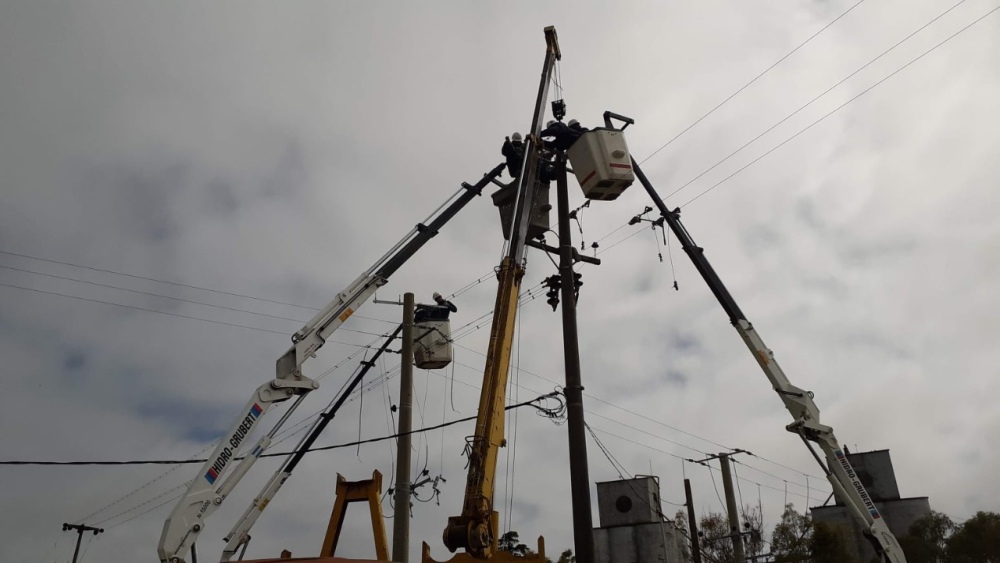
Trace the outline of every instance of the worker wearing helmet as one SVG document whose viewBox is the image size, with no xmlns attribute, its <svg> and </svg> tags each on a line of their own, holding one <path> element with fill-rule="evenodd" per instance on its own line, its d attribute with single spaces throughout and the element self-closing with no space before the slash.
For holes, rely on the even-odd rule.
<svg viewBox="0 0 1000 563">
<path fill-rule="evenodd" d="M 545 147 L 560 151 L 567 151 L 585 131 L 576 120 L 571 120 L 569 125 L 561 122 L 550 121 L 547 126 L 539 135 L 543 138 L 552 138 L 552 141 L 544 140 Z"/>
<path fill-rule="evenodd" d="M 522 138 L 519 132 L 514 132 L 511 137 L 506 137 L 502 149 L 502 154 L 505 158 L 508 172 L 512 178 L 516 178 L 520 174 L 524 153 L 524 148 Z"/>
</svg>

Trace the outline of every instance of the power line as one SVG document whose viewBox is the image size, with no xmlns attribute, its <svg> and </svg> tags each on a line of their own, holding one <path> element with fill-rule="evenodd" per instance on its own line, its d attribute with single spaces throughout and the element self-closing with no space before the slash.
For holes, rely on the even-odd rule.
<svg viewBox="0 0 1000 563">
<path fill-rule="evenodd" d="M 654 156 L 699 123 L 724 105 L 770 71 L 816 37 L 834 24 L 863 2 L 865 0 L 860 0 L 822 28 L 790 51 L 770 66 L 702 116 L 640 162 L 641 165 Z"/>
<path fill-rule="evenodd" d="M 952 39 L 970 28 L 1000 9 L 1000 4 L 986 13 L 910 61 L 823 116 L 759 156 L 680 206 L 682 208 L 687 206 L 773 152 L 856 100 L 940 47 Z"/>
<path fill-rule="evenodd" d="M 664 197 L 664 199 L 668 199 L 716 168 L 788 120 L 869 66 L 953 10 L 967 0 L 960 0 L 958 2 L 905 37 L 827 89 L 750 140 L 725 157 L 689 180 Z"/>
<path fill-rule="evenodd" d="M 276 436 L 277 440 L 273 445 L 277 445 L 304 430 L 307 423 L 322 412 L 321 410 L 307 416 L 291 427 Z M 316 378 L 320 380 L 362 353 L 365 349 L 373 347 L 384 334 L 373 340 L 368 345 L 362 346 L 352 354 Z M 131 496 L 140 490 L 145 488 L 180 466 L 180 464 L 171 469 L 122 497 L 98 510 L 95 514 L 101 512 Z M 382 385 L 391 378 L 394 373 L 398 372 L 398 368 L 394 368 L 366 386 L 364 390 L 369 390 Z M 467 331 L 462 336 L 453 336 L 453 340 L 467 336 L 481 327 L 478 326 Z M 467 327 L 483 317 L 479 318 L 464 325 L 460 329 Z M 542 286 L 539 285 L 529 290 L 528 294 Z M 200 453 L 211 447 L 214 443 L 202 449 Z M 475 388 L 476 387 L 464 382 L 459 382 L 465 385 Z M 527 298 L 522 298 L 522 303 L 527 302 Z M 492 316 L 492 311 L 483 316 Z M 353 402 L 353 397 L 347 402 Z M 126 512 L 133 510 L 129 508 Z"/>
<path fill-rule="evenodd" d="M 275 319 L 302 323 L 307 321 L 294 318 L 262 313 L 231 307 L 213 304 L 150 292 L 142 291 L 124 287 L 63 276 L 4 265 L 0 265 L 0 268 L 26 273 L 69 281 L 123 291 L 143 295 L 166 299 L 186 303 L 205 306 L 223 310 L 245 313 Z"/>
<path fill-rule="evenodd" d="M 0 283 L 0 285 L 4 285 L 15 288 L 44 293 L 48 293 L 61 296 L 88 301 L 140 310 L 148 312 L 154 312 L 172 316 L 213 323 L 268 332 L 283 334 L 276 331 L 243 325 L 239 325 L 197 317 L 194 317 L 150 309 L 86 298 L 58 293 L 59 292 L 49 292 L 32 288 L 26 288 L 9 284 Z M 661 425 L 671 429 L 710 443 L 724 447 L 722 445 L 666 424 L 644 416 L 604 400 L 589 394 L 587 396 L 594 399 L 611 406 Z M 370 348 L 371 344 L 367 345 L 354 345 L 361 348 L 353 354 L 324 373 L 319 377 L 324 377 L 360 353 L 363 349 Z M 647 432 L 639 430 L 641 432 L 645 433 L 663 440 L 670 443 L 696 451 L 700 453 L 705 453 L 700 450 L 672 441 L 668 439 L 653 435 Z M 597 416 L 613 421 L 634 430 L 638 429 L 634 427 L 599 414 Z M 481 320 L 485 317 L 492 316 L 492 312 L 489 312 L 478 319 L 471 321 L 459 329 L 460 330 L 479 320 Z M 552 380 L 541 376 L 527 370 L 522 370 L 541 379 L 558 384 Z M 384 335 L 363 331 L 354 331 L 359 333 L 375 335 L 383 338 Z M 461 335 L 465 336 L 481 327 L 478 326 Z M 781 478 L 758 469 L 757 471 L 779 479 Z M 383 382 L 374 382 L 367 387 L 370 389 Z M 303 424 L 312 418 L 307 417 L 295 426 Z M 532 295 L 530 293 L 542 285 L 540 284 L 529 291 L 526 295 Z M 464 364 L 460 364 L 464 367 L 477 371 L 476 369 Z M 293 432 L 296 427 L 291 427 L 288 432 Z M 479 352 L 466 347 L 462 347 L 477 353 Z M 528 389 L 528 390 L 536 393 L 539 391 Z M 125 496 L 133 495 L 134 491 Z M 342 342 L 339 344 L 348 344 Z M 527 299 L 522 300 L 527 301 Z"/>
<path fill-rule="evenodd" d="M 305 306 L 297 304 L 232 292 L 214 289 L 188 284 L 138 275 L 132 274 L 62 261 L 13 252 L 4 250 L 0 250 L 0 254 L 4 254 L 29 259 L 85 269 L 93 271 L 117 275 L 138 279 L 204 291 L 277 304 L 291 306 L 305 309 L 316 310 L 315 308 Z"/>
<path fill-rule="evenodd" d="M 652 418 L 610 402 L 588 393 L 583 393 L 586 397 L 671 430 L 710 444 L 723 449 L 733 449 L 727 446 Z M 661 440 L 696 452 L 700 454 L 708 455 L 708 452 L 651 433 L 588 409 L 587 414 L 600 417 L 631 429 Z M 538 374 L 521 366 L 520 371 L 555 385 L 562 385 L 558 381 Z M 760 459 L 791 471 L 799 475 L 808 475 L 801 471 L 779 463 L 771 461 L 761 456 L 750 454 Z M 743 464 L 760 473 L 785 482 L 786 479 L 750 465 Z M 456 346 L 485 357 L 485 354 L 471 348 L 455 343 Z M 479 369 L 460 362 L 454 362 L 458 365 L 474 371 Z M 540 392 L 522 385 L 519 386 L 533 393 Z M 790 481 L 796 486 L 806 487 L 800 483 Z M 816 475 L 809 475 L 815 479 L 822 479 Z"/>
<path fill-rule="evenodd" d="M 602 254 L 635 236 L 644 231 L 645 231 L 645 227 L 641 227 L 643 228 L 638 229 L 634 232 L 628 236 L 600 250 L 597 254 Z"/>
<path fill-rule="evenodd" d="M 207 319 L 186 315 L 141 307 L 88 298 L 21 286 L 0 282 L 1 286 L 44 294 L 63 297 L 102 304 L 165 315 L 192 320 L 263 332 L 275 334 L 287 335 L 287 333 L 273 330 L 227 322 Z"/>
<path fill-rule="evenodd" d="M 67 297 L 99 302 L 100 303 L 113 305 L 142 310 L 149 312 L 158 312 L 162 314 L 167 314 L 173 316 L 179 316 L 183 318 L 189 318 L 195 320 L 201 320 L 207 322 L 213 322 L 215 323 L 231 325 L 231 323 L 222 323 L 218 321 L 214 321 L 209 319 L 204 319 L 196 317 L 190 317 L 183 315 L 179 315 L 171 313 L 160 311 L 147 309 L 139 307 L 136 307 L 114 303 L 106 302 L 85 298 L 80 298 L 75 296 L 60 294 L 56 294 Z M 353 354 L 323 374 L 324 376 L 330 373 L 354 357 L 363 350 L 358 350 Z M 472 287 L 476 285 L 482 281 L 486 276 L 481 276 L 480 278 L 464 287 L 464 288 L 454 293 L 453 295 L 461 294 L 468 290 L 467 288 Z M 534 297 L 533 292 L 541 286 L 541 284 L 533 288 L 529 289 L 527 293 L 522 296 L 522 302 L 525 302 Z M 711 441 L 706 440 L 695 435 L 688 433 L 665 424 L 660 422 L 648 419 L 656 423 L 681 432 L 692 436 L 699 439 L 707 441 L 711 443 Z M 479 318 L 471 321 L 459 329 L 460 330 L 465 328 L 474 323 L 492 315 L 492 311 L 485 314 Z M 602 402 L 604 402 L 610 405 L 635 415 L 642 416 L 635 413 L 622 408 L 602 400 L 595 397 L 591 397 Z M 672 443 L 700 452 L 700 450 L 674 442 L 664 438 L 659 438 L 671 443 Z M 470 334 L 480 328 L 480 326 L 476 326 L 475 328 L 470 329 L 461 336 L 464 336 Z M 618 422 L 613 419 L 599 415 L 597 416 L 611 420 L 630 428 L 635 429 L 635 428 L 623 423 Z M 84 283 L 94 283 L 92 282 L 87 282 L 82 280 L 78 280 L 73 278 L 65 278 L 61 276 L 52 276 L 65 279 L 69 279 L 71 281 L 80 281 Z M 360 333 L 374 335 L 381 337 L 385 335 L 378 334 L 364 331 L 354 331 Z M 114 286 L 108 286 L 114 289 L 122 289 L 126 291 L 134 291 L 127 288 L 121 288 Z M 542 377 L 537 374 L 532 373 L 532 375 L 551 382 L 552 380 Z M 31 288 L 21 288 L 16 286 L 12 286 L 20 289 L 24 289 L 34 291 L 38 291 L 43 292 L 40 290 L 35 290 Z M 172 297 L 168 296 L 164 296 L 157 294 L 149 294 L 151 295 L 173 299 Z M 192 303 L 205 305 L 214 307 L 213 305 L 205 303 L 197 302 Z M 363 349 L 371 347 L 371 343 L 368 346 L 356 345 Z M 247 327 L 243 325 L 233 325 L 238 326 L 245 328 L 256 329 L 256 327 Z M 375 386 L 381 384 L 381 382 L 374 382 L 370 388 Z M 310 417 L 308 417 L 301 422 L 303 423 L 308 421 Z M 111 504 L 113 505 L 125 498 L 123 498 Z M 472 369 L 471 366 L 464 365 L 462 366 Z M 655 437 L 659 437 L 651 434 L 647 432 L 645 433 Z M 616 231 L 625 226 L 627 226 L 627 224 L 615 230 Z M 126 497 L 136 492 L 137 491 L 133 491 L 133 492 L 126 496 Z M 96 285 L 103 285 L 107 286 L 106 284 L 93 284 Z M 289 430 L 294 432 L 294 427 Z M 35 272 L 27 271 L 29 273 L 39 273 Z M 286 319 L 289 320 L 293 320 L 297 321 L 297 319 Z M 268 329 L 257 329 L 266 331 Z M 217 292 L 220 293 L 229 293 L 227 292 Z M 12 269 L 19 270 L 21 269 L 13 268 Z M 242 311 L 251 313 L 253 312 L 247 311 Z M 278 332 L 276 331 L 267 331 L 269 332 Z M 167 474 L 168 473 L 173 470 L 168 470 Z M 100 510 L 103 511 L 106 507 L 105 507 Z M 139 293 L 147 293 L 145 292 L 136 292 Z M 382 320 L 380 319 L 372 319 L 375 320 Z M 163 477 L 166 473 L 160 476 Z M 202 288 L 207 290 L 209 288 Z M 43 275 L 49 275 L 47 274 L 40 274 Z M 46 292 L 49 293 L 55 293 L 53 292 Z M 477 351 L 471 350 L 477 353 Z M 474 386 L 469 385 L 473 388 Z M 181 301 L 186 301 L 185 299 Z M 341 344 L 346 344 L 345 342 Z M 761 472 L 766 474 L 766 472 Z M 145 487 L 140 487 L 141 489 Z M 464 382 L 460 382 L 464 384 Z M 642 417 L 645 418 L 649 417 Z M 152 480 L 155 481 L 156 479 Z"/>
<path fill-rule="evenodd" d="M 269 329 L 199 317 L 137 306 L 72 295 L 64 293 L 0 282 L 0 286 L 73 299 L 108 305 L 209 323 L 287 336 L 288 332 Z M 5 268 L 72 281 L 169 299 L 216 308 L 230 310 L 277 319 L 299 322 L 306 321 L 287 317 L 283 317 L 189 300 L 158 294 L 139 291 L 126 288 L 49 274 L 36 272 L 0 265 L 0 268 Z M 384 334 L 356 329 L 341 327 L 342 331 L 375 336 L 384 336 Z M 362 345 L 329 339 L 325 342 L 368 349 L 371 345 Z M 370 317 L 358 317 L 370 320 L 392 322 Z"/>
<path fill-rule="evenodd" d="M 686 462 L 686 458 L 664 450 L 627 438 L 620 436 L 599 428 L 594 428 L 594 430 L 601 433 L 650 450 L 658 452 Z M 764 484 L 743 477 L 739 477 L 742 481 L 780 492 L 784 492 L 784 490 Z M 808 498 L 807 496 L 789 491 L 788 494 L 804 498 Z M 711 468 L 713 470 L 717 471 L 717 469 Z"/>
<path fill-rule="evenodd" d="M 130 492 L 103 506 L 81 518 L 76 519 L 75 522 L 82 522 L 90 520 L 97 515 L 129 498 L 134 495 L 147 488 L 182 466 L 182 464 L 177 464 L 172 468 L 158 475 L 152 479 L 144 483 Z M 192 457 L 200 455 L 214 446 L 218 442 L 214 442 L 206 446 Z"/>
<path fill-rule="evenodd" d="M 185 460 L 165 460 L 85 461 L 0 461 L 0 465 L 31 466 L 101 466 L 185 464 L 193 464 L 204 463 L 208 459 L 187 459 Z M 313 447 L 302 451 L 306 453 L 332 450 L 394 439 L 401 436 L 424 433 L 455 425 L 461 423 L 475 420 L 477 416 L 470 416 L 406 432 L 327 446 Z M 561 393 L 552 392 L 527 401 L 506 406 L 505 411 L 529 406 L 544 413 L 553 414 L 557 411 L 561 410 L 561 406 L 553 409 L 545 408 L 534 404 L 549 399 L 555 398 Z M 259 458 L 288 456 L 299 452 L 293 451 L 268 453 L 260 454 Z M 244 455 L 232 458 L 236 460 L 243 459 Z"/>
</svg>

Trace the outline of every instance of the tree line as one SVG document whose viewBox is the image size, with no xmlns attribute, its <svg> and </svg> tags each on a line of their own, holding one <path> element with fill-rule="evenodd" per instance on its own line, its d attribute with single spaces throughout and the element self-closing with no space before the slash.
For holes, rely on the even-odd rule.
<svg viewBox="0 0 1000 563">
<path fill-rule="evenodd" d="M 747 561 L 757 563 L 871 563 L 858 560 L 851 547 L 839 528 L 813 519 L 807 514 L 798 513 L 792 504 L 787 504 L 780 520 L 771 531 L 770 542 L 764 539 L 762 518 L 759 509 L 746 507 L 743 516 L 745 528 L 742 533 Z M 909 563 L 1000 563 L 1000 513 L 980 511 L 963 522 L 957 522 L 944 514 L 933 511 L 912 524 L 907 534 L 897 538 Z M 727 519 L 723 514 L 710 512 L 701 517 L 699 534 L 703 561 L 707 563 L 734 563 L 732 542 Z M 678 512 L 674 523 L 687 536 L 687 518 L 683 512 Z"/>
<path fill-rule="evenodd" d="M 858 560 L 840 529 L 798 512 L 789 503 L 767 539 L 762 514 L 759 507 L 745 507 L 741 517 L 745 526 L 741 532 L 748 563 L 873 563 Z M 912 524 L 907 534 L 897 538 L 909 563 L 1000 563 L 1000 513 L 980 511 L 963 522 L 957 522 L 945 514 L 933 511 Z M 700 549 L 703 563 L 735 563 L 732 540 L 727 517 L 721 513 L 709 512 L 699 519 Z M 499 539 L 499 549 L 520 557 L 533 554 L 530 548 L 519 541 L 518 532 L 510 531 Z M 683 537 L 679 538 L 687 561 L 691 560 L 687 514 L 678 510 L 673 523 Z M 547 557 L 547 563 L 576 563 L 572 550 L 567 549 L 555 560 Z"/>
</svg>

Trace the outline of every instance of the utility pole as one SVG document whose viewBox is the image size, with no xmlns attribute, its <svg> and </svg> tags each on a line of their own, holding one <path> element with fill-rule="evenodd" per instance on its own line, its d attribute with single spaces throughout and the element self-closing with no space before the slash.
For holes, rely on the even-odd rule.
<svg viewBox="0 0 1000 563">
<path fill-rule="evenodd" d="M 574 270 L 574 248 L 572 244 L 567 185 L 566 154 L 560 152 L 557 156 L 557 195 L 560 255 L 559 269 L 561 280 L 562 316 L 566 386 L 564 390 L 567 403 L 571 490 L 575 553 L 577 563 L 594 563 L 594 540 L 584 414 L 576 310 L 576 294 L 578 290 Z"/>
<path fill-rule="evenodd" d="M 744 534 L 741 529 L 738 515 L 738 511 L 730 468 L 730 457 L 735 454 L 751 452 L 740 449 L 736 449 L 731 452 L 725 452 L 710 456 L 702 460 L 689 459 L 688 461 L 707 466 L 706 462 L 715 459 L 720 459 L 721 470 L 726 500 L 730 533 L 727 537 L 732 538 L 735 562 L 742 563 L 746 560 L 743 538 Z"/>
<path fill-rule="evenodd" d="M 746 558 L 745 553 L 739 520 L 737 507 L 730 467 L 729 453 L 720 453 L 719 457 L 725 494 L 727 503 L 728 516 L 734 551 L 734 556 L 736 561 L 742 563 Z"/>
<path fill-rule="evenodd" d="M 63 526 L 63 531 L 76 530 L 78 534 L 78 536 L 73 557 L 73 563 L 77 563 L 82 538 L 82 534 L 86 531 L 93 531 L 95 536 L 104 532 L 104 528 L 99 528 L 82 525 L 75 525 L 64 523 Z"/>
<path fill-rule="evenodd" d="M 686 504 L 689 522 L 689 531 L 691 544 L 693 563 L 702 563 L 696 516 L 693 501 L 690 480 L 685 477 L 684 482 Z"/>
<path fill-rule="evenodd" d="M 399 419 L 398 428 L 399 437 L 397 444 L 398 450 L 395 492 L 392 561 L 399 563 L 408 563 L 409 550 L 410 490 L 411 443 L 410 434 L 412 427 L 413 354 L 413 334 L 415 298 L 413 293 L 405 293 L 403 300 L 403 320 L 401 354 Z"/>
</svg>

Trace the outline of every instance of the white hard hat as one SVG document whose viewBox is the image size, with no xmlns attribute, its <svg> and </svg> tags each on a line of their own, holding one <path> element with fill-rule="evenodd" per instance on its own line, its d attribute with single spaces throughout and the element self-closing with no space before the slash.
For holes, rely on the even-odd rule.
<svg viewBox="0 0 1000 563">
<path fill-rule="evenodd" d="M 518 132 L 514 132 L 511 137 L 512 141 L 518 142 L 522 142 L 522 137 L 520 133 Z"/>
<path fill-rule="evenodd" d="M 568 122 L 568 126 L 572 127 L 572 126 L 580 124 L 579 123 L 576 119 L 572 119 Z"/>
<path fill-rule="evenodd" d="M 549 127 L 556 123 L 556 121 L 554 120 L 550 120 L 546 123 L 546 127 Z"/>
<path fill-rule="evenodd" d="M 434 300 L 437 301 L 441 300 L 442 298 L 441 294 L 437 292 L 434 292 L 433 295 Z"/>
</svg>

